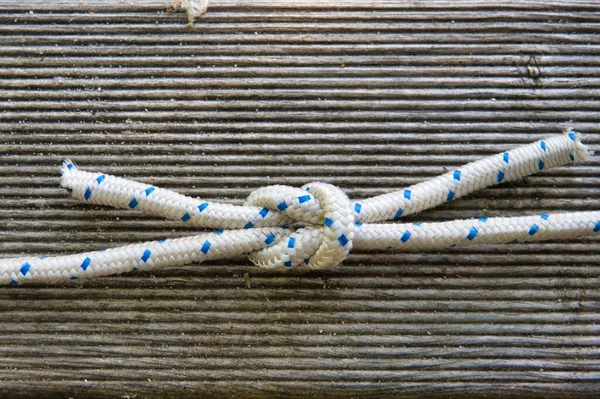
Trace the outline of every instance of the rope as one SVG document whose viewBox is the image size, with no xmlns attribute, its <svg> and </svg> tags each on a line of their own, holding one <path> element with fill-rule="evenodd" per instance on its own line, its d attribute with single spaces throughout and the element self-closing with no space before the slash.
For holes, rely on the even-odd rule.
<svg viewBox="0 0 600 399">
<path fill-rule="evenodd" d="M 169 13 L 181 11 L 185 11 L 188 21 L 188 26 L 191 27 L 194 25 L 196 19 L 203 15 L 207 10 L 209 4 L 209 0 L 176 0 L 167 7 L 167 13 Z"/>
<path fill-rule="evenodd" d="M 326 183 L 311 183 L 299 188 L 284 186 L 270 186 L 258 189 L 248 196 L 243 207 L 200 200 L 165 189 L 105 174 L 81 171 L 70 161 L 65 161 L 62 168 L 62 186 L 70 190 L 73 198 L 84 202 L 122 208 L 181 221 L 196 226 L 221 230 L 183 238 L 161 240 L 66 256 L 0 259 L 0 283 L 14 285 L 28 282 L 45 283 L 110 275 L 139 270 L 149 270 L 247 254 L 254 264 L 267 268 L 285 268 L 326 269 L 340 264 L 353 248 L 361 250 L 434 250 L 466 245 L 521 242 L 571 238 L 600 233 L 600 211 L 550 214 L 504 218 L 484 218 L 433 223 L 372 224 L 424 211 L 489 186 L 518 179 L 546 169 L 572 163 L 586 162 L 590 154 L 575 132 L 570 131 L 563 135 L 556 136 L 473 162 L 435 178 L 401 190 L 355 202 L 350 201 L 341 189 Z"/>
</svg>

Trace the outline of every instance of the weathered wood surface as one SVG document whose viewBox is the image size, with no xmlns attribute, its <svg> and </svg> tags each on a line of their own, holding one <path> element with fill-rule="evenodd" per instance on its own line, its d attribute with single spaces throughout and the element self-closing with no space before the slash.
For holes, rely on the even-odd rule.
<svg viewBox="0 0 600 399">
<path fill-rule="evenodd" d="M 430 6 L 417 2 L 213 1 L 207 14 L 189 29 L 182 14 L 165 14 L 167 1 L 0 1 L 0 256 L 68 253 L 194 232 L 189 227 L 128 212 L 77 204 L 58 187 L 58 166 L 68 156 L 87 168 L 131 177 L 205 198 L 238 202 L 254 189 L 267 184 L 300 184 L 321 179 L 339 185 L 355 198 L 378 194 L 432 177 L 450 168 L 560 131 L 570 119 L 594 150 L 600 150 L 600 6 L 590 1 L 521 2 L 467 1 Z M 357 397 L 472 396 L 501 397 L 592 397 L 600 394 L 600 238 L 565 242 L 471 248 L 427 253 L 353 254 L 340 269 L 309 274 L 267 272 L 253 267 L 244 259 L 182 267 L 165 272 L 133 274 L 56 287 L 0 288 L 0 394 L 13 397 L 70 396 L 74 397 L 321 396 Z M 423 214 L 423 220 L 523 214 L 545 211 L 600 209 L 600 164 L 596 156 L 589 164 L 552 170 L 518 183 L 499 186 Z"/>
</svg>

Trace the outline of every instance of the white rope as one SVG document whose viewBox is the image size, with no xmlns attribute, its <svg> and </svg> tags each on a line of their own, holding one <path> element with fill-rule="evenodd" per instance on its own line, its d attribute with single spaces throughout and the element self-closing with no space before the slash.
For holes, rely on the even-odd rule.
<svg viewBox="0 0 600 399">
<path fill-rule="evenodd" d="M 194 25 L 196 19 L 203 15 L 207 10 L 209 4 L 209 0 L 176 0 L 167 7 L 167 12 L 169 13 L 181 11 L 185 11 L 188 21 L 188 26 L 191 27 Z"/>
<path fill-rule="evenodd" d="M 134 210 L 202 227 L 226 229 L 184 238 L 154 241 L 99 251 L 66 256 L 0 259 L 0 283 L 17 284 L 28 282 L 44 283 L 117 274 L 130 271 L 155 269 L 247 254 L 253 263 L 262 267 L 323 269 L 339 265 L 347 256 L 353 247 L 362 250 L 430 250 L 466 245 L 519 242 L 574 238 L 579 236 L 600 234 L 600 211 L 548 214 L 521 217 L 460 220 L 438 223 L 370 224 L 420 212 L 486 187 L 524 177 L 542 170 L 567 164 L 585 162 L 590 154 L 575 132 L 570 131 L 564 135 L 556 136 L 473 162 L 435 178 L 399 191 L 352 203 L 340 188 L 326 183 L 311 183 L 299 188 L 284 186 L 271 186 L 258 189 L 249 195 L 242 207 L 191 198 L 169 190 L 101 173 L 79 171 L 71 161 L 65 161 L 62 170 L 62 186 L 72 191 L 72 197 L 84 202 Z"/>
</svg>

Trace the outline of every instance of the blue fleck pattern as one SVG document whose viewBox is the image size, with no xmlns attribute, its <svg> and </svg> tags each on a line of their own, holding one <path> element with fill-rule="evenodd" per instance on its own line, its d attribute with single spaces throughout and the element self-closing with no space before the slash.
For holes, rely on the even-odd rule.
<svg viewBox="0 0 600 399">
<path fill-rule="evenodd" d="M 478 231 L 476 227 L 471 227 L 471 228 L 466 238 L 469 240 L 473 240 L 478 234 Z"/>
<path fill-rule="evenodd" d="M 410 239 L 411 235 L 411 233 L 409 231 L 405 231 L 401 237 L 400 240 L 404 243 L 405 243 Z"/>
<path fill-rule="evenodd" d="M 88 257 L 86 257 L 83 261 L 80 266 L 84 271 L 87 270 L 87 269 L 91 262 L 91 259 Z"/>
<path fill-rule="evenodd" d="M 146 263 L 150 258 L 151 256 L 151 251 L 148 249 L 146 249 L 143 253 L 141 257 L 141 260 Z"/>
</svg>

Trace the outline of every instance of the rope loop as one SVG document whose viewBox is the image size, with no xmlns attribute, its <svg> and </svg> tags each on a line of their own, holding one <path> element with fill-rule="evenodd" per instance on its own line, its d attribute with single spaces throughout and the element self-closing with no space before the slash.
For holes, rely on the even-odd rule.
<svg viewBox="0 0 600 399">
<path fill-rule="evenodd" d="M 267 186 L 254 191 L 246 200 L 245 205 L 252 206 L 261 206 L 265 209 L 282 212 L 295 222 L 299 223 L 301 227 L 294 230 L 292 234 L 268 247 L 250 254 L 249 258 L 255 264 L 262 267 L 270 268 L 303 266 L 310 269 L 324 269 L 338 265 L 347 257 L 353 245 L 355 222 L 355 214 L 352 209 L 350 200 L 342 190 L 330 184 L 322 182 L 308 183 L 300 189 L 287 186 Z"/>
</svg>

